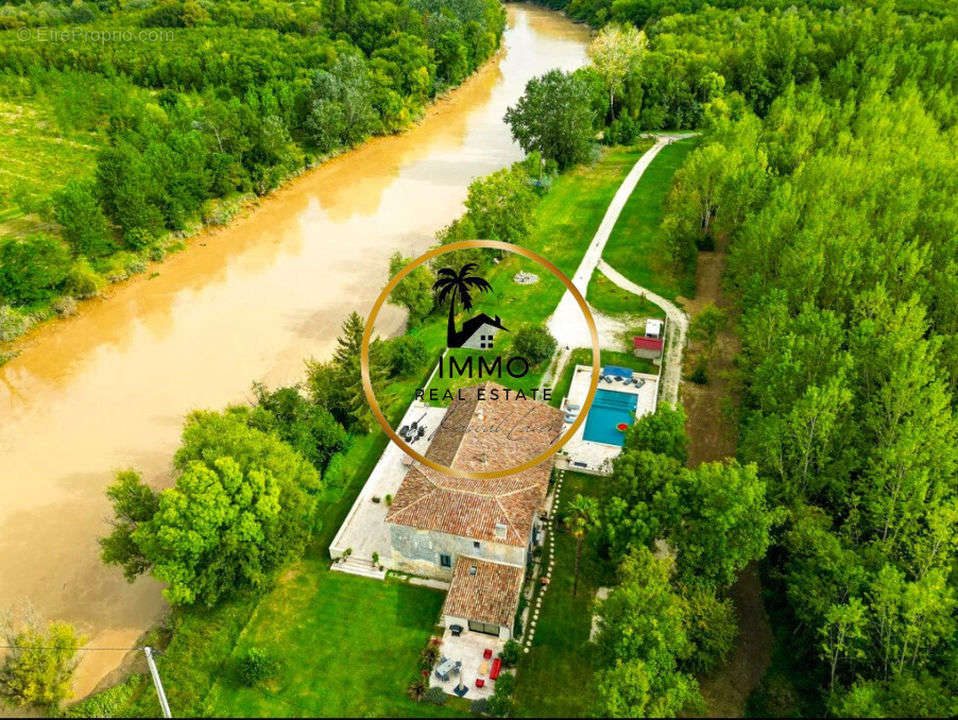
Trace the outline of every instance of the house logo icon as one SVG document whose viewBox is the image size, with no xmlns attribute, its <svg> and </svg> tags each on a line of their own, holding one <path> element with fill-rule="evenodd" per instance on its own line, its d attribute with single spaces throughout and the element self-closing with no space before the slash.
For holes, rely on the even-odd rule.
<svg viewBox="0 0 958 720">
<path fill-rule="evenodd" d="M 473 307 L 473 292 L 489 292 L 493 287 L 483 278 L 472 273 L 479 266 L 475 263 L 467 263 L 457 270 L 449 267 L 440 269 L 437 274 L 438 278 L 433 285 L 437 303 L 441 305 L 448 300 L 449 308 L 447 327 L 447 348 L 466 348 L 480 350 L 489 350 L 494 348 L 495 335 L 500 331 L 508 331 L 498 315 L 492 317 L 485 313 L 480 313 L 465 321 L 461 329 L 457 331 L 455 323 L 456 305 L 457 299 L 466 311 Z"/>
</svg>

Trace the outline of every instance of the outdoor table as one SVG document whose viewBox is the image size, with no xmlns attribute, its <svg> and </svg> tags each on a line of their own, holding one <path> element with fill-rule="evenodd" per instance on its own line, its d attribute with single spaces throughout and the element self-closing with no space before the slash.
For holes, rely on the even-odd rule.
<svg viewBox="0 0 958 720">
<path fill-rule="evenodd" d="M 447 660 L 439 664 L 436 669 L 436 674 L 444 680 L 449 680 L 449 673 L 455 669 L 456 665 L 455 661 L 451 660 Z"/>
</svg>

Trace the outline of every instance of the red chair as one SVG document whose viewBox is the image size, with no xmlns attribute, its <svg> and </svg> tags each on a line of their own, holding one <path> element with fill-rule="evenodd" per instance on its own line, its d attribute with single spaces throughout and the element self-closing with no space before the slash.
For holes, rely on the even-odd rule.
<svg viewBox="0 0 958 720">
<path fill-rule="evenodd" d="M 483 657 L 485 659 L 490 659 L 492 656 L 492 649 L 488 648 L 484 650 Z"/>
<path fill-rule="evenodd" d="M 477 678 L 475 682 L 476 688 L 480 688 L 484 687 L 485 681 L 483 678 Z"/>
<path fill-rule="evenodd" d="M 502 661 L 501 658 L 497 658 L 493 661 L 489 677 L 492 681 L 493 680 L 497 679 L 500 673 Z"/>
</svg>

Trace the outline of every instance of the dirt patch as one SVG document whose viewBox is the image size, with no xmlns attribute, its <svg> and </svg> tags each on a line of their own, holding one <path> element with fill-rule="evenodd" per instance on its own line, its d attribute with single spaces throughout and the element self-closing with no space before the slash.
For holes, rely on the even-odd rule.
<svg viewBox="0 0 958 720">
<path fill-rule="evenodd" d="M 754 563 L 744 571 L 731 591 L 739 625 L 739 635 L 728 663 L 707 677 L 700 679 L 700 689 L 705 700 L 708 717 L 743 717 L 747 699 L 751 692 L 758 687 L 769 665 L 774 638 L 762 600 L 761 584 Z"/>
<path fill-rule="evenodd" d="M 712 717 L 740 717 L 744 715 L 747 697 L 760 683 L 770 661 L 773 635 L 762 600 L 761 585 L 755 566 L 749 566 L 730 590 L 738 621 L 739 633 L 728 662 L 710 675 L 700 679 L 701 691 L 706 703 L 706 715 Z M 708 366 L 709 384 L 698 385 L 688 381 L 682 382 L 681 399 L 688 418 L 687 429 L 690 439 L 690 465 L 719 460 L 735 456 L 737 439 L 735 414 L 734 361 L 740 347 L 738 339 L 733 332 L 719 334 L 713 357 Z M 710 303 L 727 310 L 729 303 L 722 293 L 722 276 L 725 260 L 724 252 L 703 252 L 699 254 L 696 281 L 697 293 L 694 299 L 680 299 L 692 319 Z M 692 345 L 685 355 L 685 377 L 691 371 L 699 348 Z"/>
<path fill-rule="evenodd" d="M 735 335 L 729 331 L 718 336 L 713 357 L 708 366 L 709 383 L 703 386 L 684 380 L 681 391 L 682 403 L 688 418 L 687 429 L 690 439 L 690 461 L 692 465 L 734 456 L 737 436 L 732 401 L 732 373 L 739 344 Z M 725 255 L 719 252 L 701 252 L 699 256 L 696 280 L 697 293 L 694 299 L 680 299 L 692 319 L 709 303 L 726 309 L 729 304 L 722 294 L 721 281 Z M 684 356 L 684 377 L 688 377 L 700 349 L 693 342 Z"/>
</svg>

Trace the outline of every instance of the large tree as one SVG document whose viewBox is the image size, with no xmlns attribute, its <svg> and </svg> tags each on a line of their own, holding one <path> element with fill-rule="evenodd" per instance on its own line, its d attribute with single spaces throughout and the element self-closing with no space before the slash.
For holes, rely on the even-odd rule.
<svg viewBox="0 0 958 720">
<path fill-rule="evenodd" d="M 0 700 L 19 708 L 34 707 L 54 713 L 62 701 L 70 695 L 72 678 L 77 664 L 76 652 L 86 640 L 77 634 L 72 626 L 64 622 L 56 621 L 44 627 L 34 619 L 28 619 L 26 623 L 18 624 L 7 620 L 1 636 L 8 647 L 0 665 Z"/>
<path fill-rule="evenodd" d="M 505 120 L 510 126 L 513 137 L 526 152 L 538 151 L 543 158 L 554 160 L 561 169 L 588 160 L 595 132 L 593 112 L 591 108 L 588 85 L 584 78 L 575 73 L 569 73 L 556 69 L 529 81 L 523 94 L 516 105 L 507 110 Z"/>
<path fill-rule="evenodd" d="M 589 46 L 588 53 L 597 71 L 607 85 L 609 92 L 609 105 L 611 116 L 615 116 L 615 95 L 621 88 L 627 73 L 637 65 L 647 45 L 647 39 L 645 33 L 630 24 L 625 25 L 614 23 L 603 26 Z"/>
<path fill-rule="evenodd" d="M 167 584 L 164 594 L 173 605 L 203 604 L 210 606 L 240 588 L 264 588 L 282 562 L 302 551 L 311 528 L 312 512 L 320 485 L 318 473 L 305 459 L 275 435 L 249 427 L 249 409 L 235 408 L 222 413 L 198 412 L 191 415 L 183 432 L 183 443 L 173 462 L 178 473 L 174 486 L 159 493 L 151 518 L 142 520 L 152 503 L 148 491 L 136 487 L 138 479 L 125 474 L 110 491 L 119 521 L 114 533 L 102 540 L 104 561 L 123 565 L 129 579 L 150 567 L 154 576 Z"/>
</svg>

